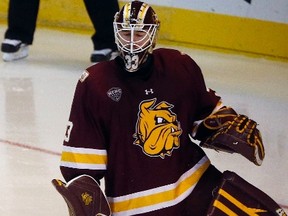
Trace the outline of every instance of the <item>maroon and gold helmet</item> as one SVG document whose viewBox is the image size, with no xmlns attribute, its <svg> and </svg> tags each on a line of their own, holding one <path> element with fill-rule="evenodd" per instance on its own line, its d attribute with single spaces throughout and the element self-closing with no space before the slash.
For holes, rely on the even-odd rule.
<svg viewBox="0 0 288 216">
<path fill-rule="evenodd" d="M 124 5 L 120 12 L 116 13 L 113 24 L 114 27 L 115 41 L 119 49 L 120 55 L 123 59 L 125 63 L 125 67 L 127 71 L 132 72 L 137 71 L 144 64 L 150 52 L 151 54 L 156 43 L 156 38 L 160 23 L 154 10 L 147 4 L 143 2 L 139 1 L 133 1 Z"/>
</svg>

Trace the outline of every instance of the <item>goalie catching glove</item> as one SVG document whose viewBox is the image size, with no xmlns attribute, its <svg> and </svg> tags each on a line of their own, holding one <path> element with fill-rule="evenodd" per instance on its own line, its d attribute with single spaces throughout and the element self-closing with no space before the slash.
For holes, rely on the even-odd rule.
<svg viewBox="0 0 288 216">
<path fill-rule="evenodd" d="M 265 154 L 264 148 L 260 132 L 257 128 L 257 123 L 246 116 L 237 114 L 231 107 L 225 107 L 209 116 L 198 126 L 197 131 L 195 138 L 201 140 L 200 146 L 217 150 L 220 150 L 231 153 L 238 153 L 242 155 L 255 164 L 259 166 L 261 165 L 264 158 Z M 198 131 L 202 137 L 197 137 Z M 205 137 L 208 133 L 213 134 Z"/>
</svg>

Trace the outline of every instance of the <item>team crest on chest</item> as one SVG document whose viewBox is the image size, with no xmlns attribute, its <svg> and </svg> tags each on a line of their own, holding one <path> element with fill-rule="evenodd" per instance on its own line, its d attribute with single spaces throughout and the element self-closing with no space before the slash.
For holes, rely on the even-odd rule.
<svg viewBox="0 0 288 216">
<path fill-rule="evenodd" d="M 145 154 L 152 157 L 159 157 L 163 159 L 167 156 L 171 156 L 173 150 L 180 147 L 180 137 L 182 130 L 176 114 L 172 112 L 173 105 L 163 101 L 157 104 L 156 103 L 156 98 L 144 101 L 139 105 L 139 109 L 138 118 L 136 125 L 136 131 L 133 136 L 135 139 L 134 144 L 140 146 Z"/>
<path fill-rule="evenodd" d="M 114 101 L 119 102 L 121 98 L 122 94 L 122 89 L 117 87 L 114 87 L 110 89 L 107 91 L 107 96 L 113 100 Z"/>
</svg>

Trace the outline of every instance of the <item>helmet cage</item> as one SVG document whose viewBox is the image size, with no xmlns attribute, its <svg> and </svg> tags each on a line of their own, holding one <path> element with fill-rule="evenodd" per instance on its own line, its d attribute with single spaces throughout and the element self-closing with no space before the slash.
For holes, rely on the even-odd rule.
<svg viewBox="0 0 288 216">
<path fill-rule="evenodd" d="M 152 51 L 156 44 L 156 38 L 157 32 L 159 28 L 160 23 L 154 10 L 147 4 L 143 2 L 135 0 L 123 6 L 121 10 L 115 14 L 113 25 L 114 30 L 115 42 L 117 46 L 121 56 L 124 61 L 126 70 L 130 72 L 137 71 L 145 62 Z"/>
<path fill-rule="evenodd" d="M 114 28 L 116 43 L 120 50 L 118 51 L 122 51 L 126 53 L 135 54 L 142 52 L 143 52 L 151 47 L 153 48 L 155 46 L 156 34 L 158 26 L 157 24 L 132 24 L 114 22 Z"/>
</svg>

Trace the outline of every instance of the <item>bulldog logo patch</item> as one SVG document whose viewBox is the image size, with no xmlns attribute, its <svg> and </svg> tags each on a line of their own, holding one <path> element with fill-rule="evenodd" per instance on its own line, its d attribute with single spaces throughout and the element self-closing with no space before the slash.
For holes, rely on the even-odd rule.
<svg viewBox="0 0 288 216">
<path fill-rule="evenodd" d="M 140 146 L 145 154 L 152 157 L 159 157 L 163 159 L 167 156 L 171 156 L 173 150 L 180 147 L 180 136 L 182 132 L 179 121 L 177 119 L 177 115 L 171 111 L 174 106 L 166 102 L 161 102 L 156 105 L 156 98 L 148 100 L 144 101 L 139 105 L 139 109 L 138 118 L 136 125 L 136 131 L 133 136 L 135 139 L 134 144 Z"/>
<path fill-rule="evenodd" d="M 112 99 L 112 100 L 117 102 L 120 101 L 122 93 L 122 89 L 121 89 L 117 87 L 114 87 L 110 89 L 107 91 L 107 96 Z"/>
</svg>

